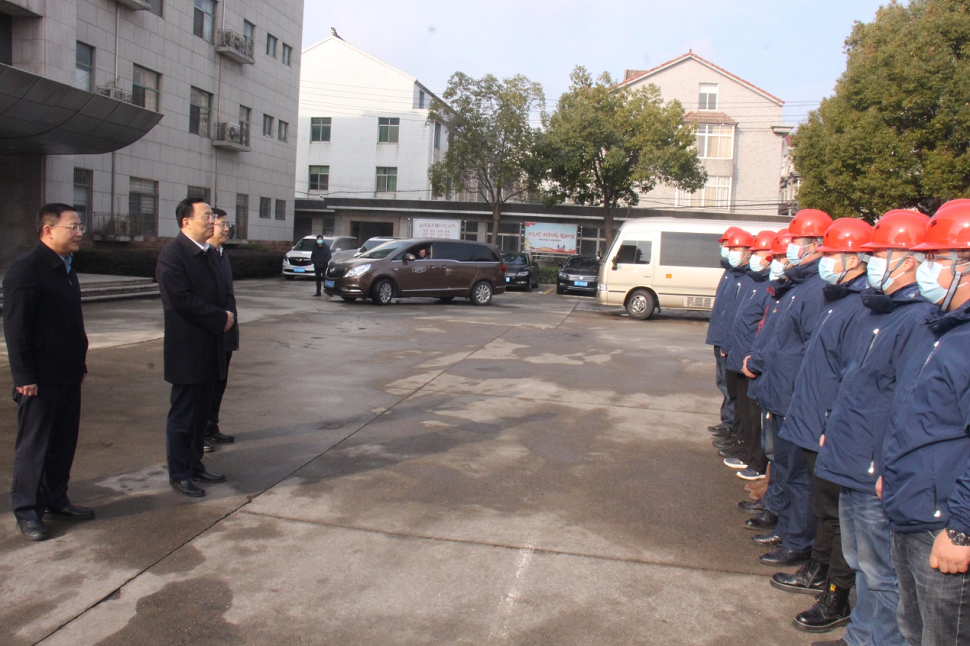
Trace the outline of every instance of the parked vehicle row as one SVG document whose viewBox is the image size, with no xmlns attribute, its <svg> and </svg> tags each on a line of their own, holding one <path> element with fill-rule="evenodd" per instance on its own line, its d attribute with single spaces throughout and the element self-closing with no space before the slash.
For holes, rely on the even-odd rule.
<svg viewBox="0 0 970 646">
<path fill-rule="evenodd" d="M 306 236 L 297 242 L 291 250 L 285 254 L 283 262 L 282 271 L 285 278 L 290 279 L 314 275 L 314 267 L 310 259 L 312 250 L 316 245 L 317 236 Z M 328 236 L 323 239 L 334 255 L 340 254 L 351 255 L 357 251 L 357 239 L 351 236 Z"/>
<path fill-rule="evenodd" d="M 534 257 L 529 252 L 507 252 L 502 254 L 502 258 L 506 266 L 505 279 L 507 287 L 520 287 L 530 292 L 539 286 L 539 267 Z"/>
</svg>

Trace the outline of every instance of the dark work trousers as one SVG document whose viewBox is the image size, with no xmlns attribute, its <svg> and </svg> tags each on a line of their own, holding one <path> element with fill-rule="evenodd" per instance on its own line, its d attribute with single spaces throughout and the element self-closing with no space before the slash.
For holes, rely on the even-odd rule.
<svg viewBox="0 0 970 646">
<path fill-rule="evenodd" d="M 727 389 L 725 381 L 726 377 L 726 356 L 722 356 L 720 346 L 714 346 L 713 348 L 716 360 L 716 384 L 723 397 L 722 403 L 720 409 L 721 425 L 729 426 L 733 423 L 734 417 L 734 405 L 735 403 Z"/>
<path fill-rule="evenodd" d="M 737 434 L 743 448 L 742 458 L 749 467 L 754 469 L 759 473 L 764 473 L 767 467 L 768 462 L 762 443 L 761 411 L 760 407 L 755 400 L 748 397 L 748 391 L 750 379 L 742 373 L 734 373 L 736 377 L 737 400 L 735 406 L 738 412 L 739 424 Z"/>
<path fill-rule="evenodd" d="M 828 581 L 840 587 L 851 588 L 855 583 L 855 572 L 848 565 L 843 555 L 839 514 L 839 506 L 840 486 L 815 476 L 815 465 L 818 456 L 817 452 L 801 449 L 812 478 L 812 509 L 817 519 L 817 531 L 812 557 L 820 562 L 829 564 Z"/>
<path fill-rule="evenodd" d="M 18 405 L 18 431 L 16 439 L 12 486 L 12 505 L 16 518 L 23 520 L 41 520 L 47 507 L 60 508 L 69 504 L 67 493 L 69 479 L 78 439 L 81 402 L 81 383 L 66 385 L 38 385 L 38 395 L 27 397 L 13 390 L 13 399 Z"/>
<path fill-rule="evenodd" d="M 802 451 L 799 446 L 780 437 L 780 430 L 786 417 L 772 413 L 772 427 L 775 462 L 772 463 L 771 480 L 784 476 L 784 492 L 780 510 L 776 513 L 781 517 L 784 513 L 786 532 L 783 536 L 783 547 L 792 551 L 802 553 L 812 548 L 816 537 L 817 519 L 812 510 L 812 477 Z"/>
<path fill-rule="evenodd" d="M 327 267 L 319 268 L 315 267 L 314 272 L 316 283 L 316 294 L 319 295 L 321 294 L 321 289 Z"/>
<path fill-rule="evenodd" d="M 227 379 L 216 382 L 212 400 L 212 408 L 207 427 L 207 433 L 219 430 L 219 415 L 224 394 L 227 386 L 229 365 L 231 360 L 232 352 L 226 352 Z"/>
<path fill-rule="evenodd" d="M 172 384 L 171 405 L 167 421 L 166 435 L 168 468 L 170 480 L 180 481 L 190 479 L 192 475 L 205 469 L 202 463 L 204 434 L 212 407 L 212 400 L 217 382 L 209 382 L 200 384 Z"/>
<path fill-rule="evenodd" d="M 739 373 L 734 372 L 729 370 L 725 370 L 725 386 L 732 404 L 731 408 L 733 416 L 731 422 L 731 427 L 735 436 L 738 435 L 740 427 L 740 403 L 738 400 L 738 379 Z"/>
</svg>

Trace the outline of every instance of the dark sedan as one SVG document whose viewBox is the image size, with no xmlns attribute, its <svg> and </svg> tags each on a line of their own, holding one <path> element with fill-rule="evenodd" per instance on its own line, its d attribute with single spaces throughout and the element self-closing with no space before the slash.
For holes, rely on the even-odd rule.
<svg viewBox="0 0 970 646">
<path fill-rule="evenodd" d="M 557 279 L 557 294 L 564 294 L 568 292 L 575 292 L 595 296 L 597 290 L 599 267 L 599 259 L 593 256 L 574 255 L 569 257 L 561 267 Z"/>
<path fill-rule="evenodd" d="M 506 267 L 505 277 L 507 287 L 519 287 L 531 291 L 539 286 L 539 268 L 537 263 L 530 253 L 522 252 L 514 252 L 512 253 L 503 253 L 502 257 Z"/>
</svg>

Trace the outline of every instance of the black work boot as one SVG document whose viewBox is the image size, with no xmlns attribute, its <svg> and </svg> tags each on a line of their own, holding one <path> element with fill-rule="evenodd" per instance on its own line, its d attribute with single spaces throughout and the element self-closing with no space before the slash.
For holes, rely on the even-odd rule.
<svg viewBox="0 0 970 646">
<path fill-rule="evenodd" d="M 824 589 L 829 566 L 813 559 L 794 573 L 780 572 L 774 574 L 770 583 L 774 587 L 788 592 L 810 594 L 817 594 Z"/>
<path fill-rule="evenodd" d="M 850 622 L 850 614 L 849 595 L 851 588 L 841 587 L 829 582 L 826 588 L 817 598 L 815 605 L 810 609 L 797 615 L 793 622 L 795 627 L 806 632 L 826 632 Z"/>
</svg>

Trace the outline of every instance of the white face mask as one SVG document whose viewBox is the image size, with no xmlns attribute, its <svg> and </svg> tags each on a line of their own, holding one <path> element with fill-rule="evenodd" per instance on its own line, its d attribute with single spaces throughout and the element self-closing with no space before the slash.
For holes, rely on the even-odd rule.
<svg viewBox="0 0 970 646">
<path fill-rule="evenodd" d="M 826 282 L 833 285 L 837 283 L 840 275 L 834 271 L 837 260 L 833 257 L 822 257 L 818 266 L 818 272 L 821 278 Z"/>
<path fill-rule="evenodd" d="M 743 252 L 736 250 L 730 250 L 728 254 L 728 261 L 731 266 L 736 268 L 741 266 L 742 262 Z"/>
<path fill-rule="evenodd" d="M 939 283 L 938 279 L 943 270 L 943 266 L 935 262 L 929 261 L 921 264 L 917 271 L 917 281 L 919 290 L 922 296 L 928 301 L 932 303 L 938 304 L 943 301 L 946 296 L 947 292 Z"/>
<path fill-rule="evenodd" d="M 888 260 L 874 256 L 869 259 L 867 266 L 867 277 L 869 284 L 873 289 L 880 290 L 885 292 L 895 280 L 887 273 L 888 265 Z"/>
<path fill-rule="evenodd" d="M 784 270 L 785 268 L 784 263 L 778 260 L 772 260 L 770 265 L 770 269 L 769 278 L 772 280 L 779 280 L 784 274 Z"/>
<path fill-rule="evenodd" d="M 801 260 L 801 253 L 804 247 L 793 243 L 789 243 L 786 253 L 786 256 L 789 262 L 793 266 L 798 265 Z"/>
<path fill-rule="evenodd" d="M 720 254 L 721 258 L 727 260 L 728 258 L 729 250 L 726 246 L 721 246 L 720 249 Z"/>
<path fill-rule="evenodd" d="M 763 271 L 766 265 L 765 261 L 757 255 L 752 255 L 752 256 L 749 262 L 749 268 L 754 272 L 759 272 Z"/>
</svg>

